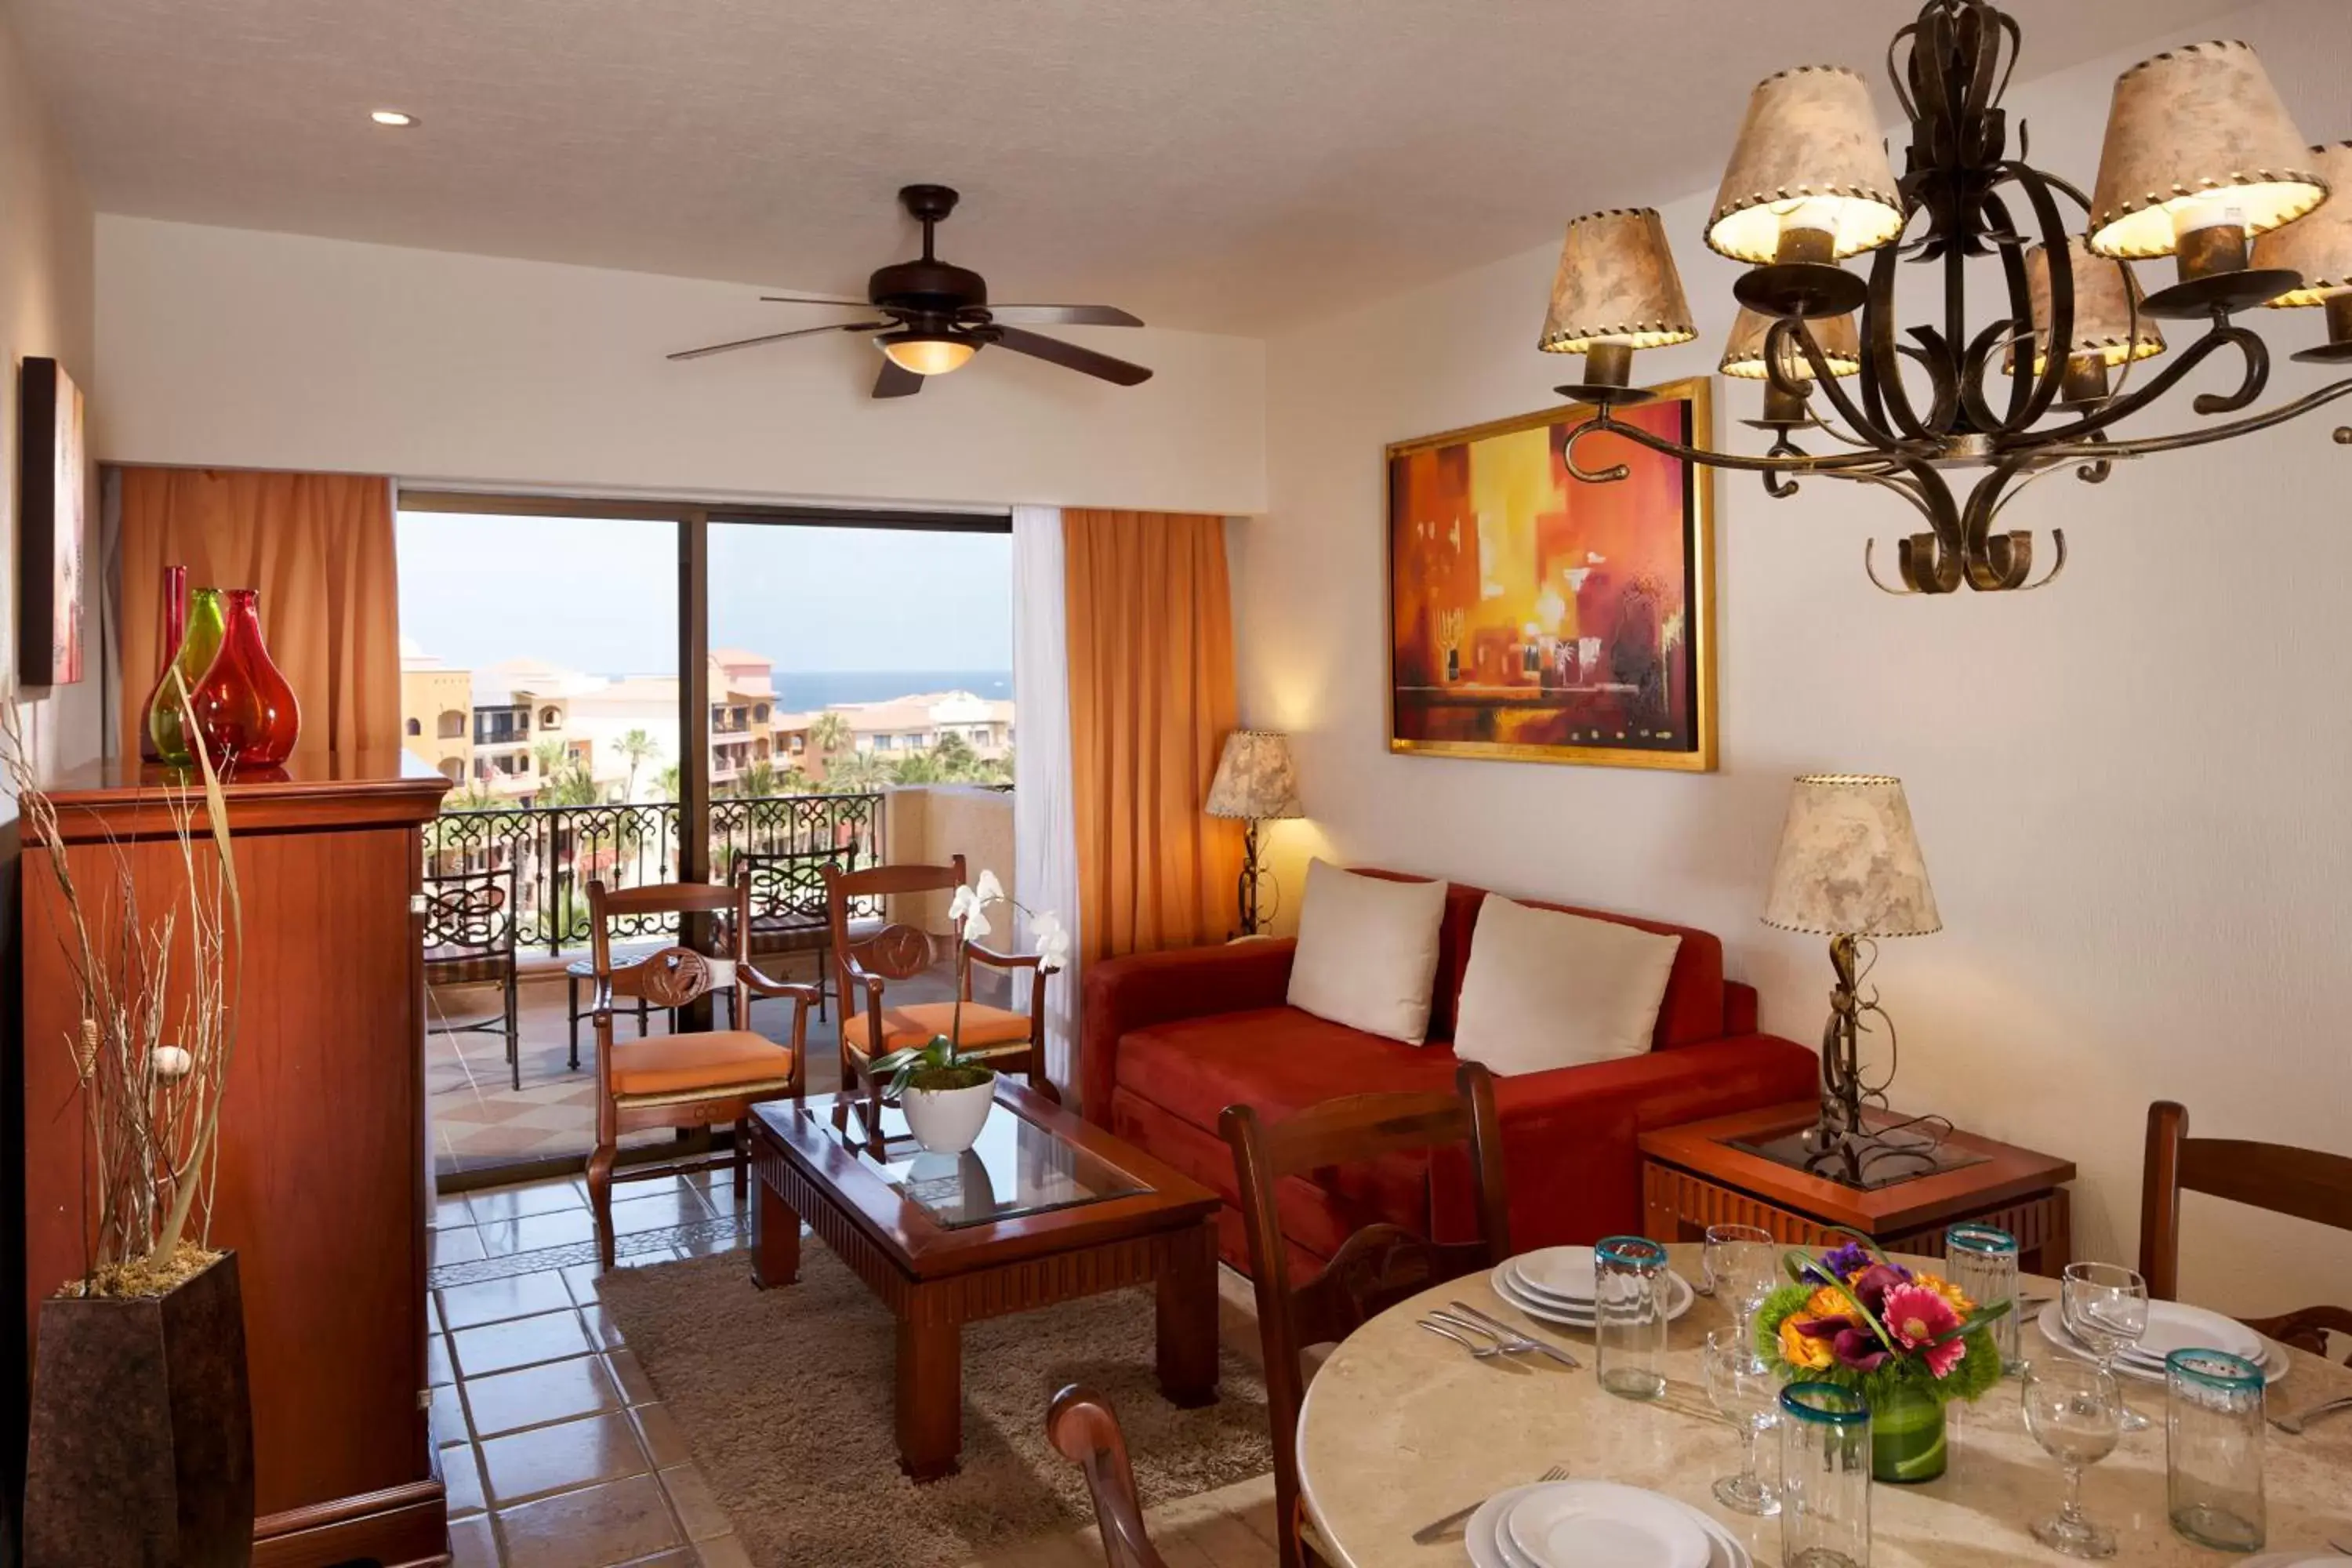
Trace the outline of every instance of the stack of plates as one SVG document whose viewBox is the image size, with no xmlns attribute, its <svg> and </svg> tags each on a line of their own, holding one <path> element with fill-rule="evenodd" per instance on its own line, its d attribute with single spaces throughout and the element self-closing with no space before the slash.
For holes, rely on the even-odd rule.
<svg viewBox="0 0 2352 1568">
<path fill-rule="evenodd" d="M 1595 1255 L 1591 1247 L 1564 1247 L 1543 1249 L 1508 1259 L 1489 1277 L 1496 1294 L 1536 1319 L 1573 1328 L 1589 1329 L 1594 1324 Z M 1669 1320 L 1680 1318 L 1691 1307 L 1695 1292 L 1685 1279 L 1669 1270 Z"/>
<path fill-rule="evenodd" d="M 2239 1356 L 2263 1367 L 2267 1383 L 2275 1383 L 2286 1374 L 2292 1360 L 2286 1352 L 2241 1323 L 2218 1314 L 2178 1302 L 2150 1300 L 2147 1329 L 2138 1343 L 2118 1352 L 2111 1366 L 2118 1375 L 2158 1384 L 2166 1381 L 2165 1357 L 2174 1351 L 2191 1348 L 2217 1350 Z M 2061 1301 L 2053 1300 L 2045 1305 L 2037 1321 L 2042 1332 L 2057 1347 L 2081 1356 L 2092 1354 L 2065 1328 Z"/>
<path fill-rule="evenodd" d="M 1658 1493 L 1604 1480 L 1569 1480 L 1517 1487 L 1497 1494 L 1473 1514 L 1465 1534 L 1474 1568 L 1753 1568 L 1753 1558 L 1727 1530 L 1700 1510 Z"/>
</svg>

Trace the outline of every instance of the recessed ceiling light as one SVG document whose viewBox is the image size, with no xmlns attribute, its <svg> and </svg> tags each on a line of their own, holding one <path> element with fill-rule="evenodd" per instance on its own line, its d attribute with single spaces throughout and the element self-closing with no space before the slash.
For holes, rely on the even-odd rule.
<svg viewBox="0 0 2352 1568">
<path fill-rule="evenodd" d="M 372 112 L 371 119 L 376 125 L 397 128 L 412 127 L 417 123 L 415 118 L 408 113 L 394 110 L 379 109 Z"/>
</svg>

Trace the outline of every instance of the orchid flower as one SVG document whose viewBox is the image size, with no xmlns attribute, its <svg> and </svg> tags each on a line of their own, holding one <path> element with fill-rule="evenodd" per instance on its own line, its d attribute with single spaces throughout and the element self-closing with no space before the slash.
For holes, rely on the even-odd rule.
<svg viewBox="0 0 2352 1568">
<path fill-rule="evenodd" d="M 1066 966 L 1072 947 L 1071 936 L 1054 911 L 1041 911 L 1032 917 L 1032 931 L 1037 946 L 1040 972 L 1049 973 L 1058 972 Z"/>
</svg>

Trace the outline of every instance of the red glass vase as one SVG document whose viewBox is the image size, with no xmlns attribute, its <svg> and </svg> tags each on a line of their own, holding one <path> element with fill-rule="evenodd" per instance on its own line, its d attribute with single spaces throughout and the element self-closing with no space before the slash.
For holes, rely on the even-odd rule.
<svg viewBox="0 0 2352 1568">
<path fill-rule="evenodd" d="M 256 589 L 226 589 L 226 626 L 220 647 L 197 689 L 193 705 L 208 748 L 221 768 L 275 766 L 284 762 L 294 749 L 299 731 L 299 715 L 294 691 L 269 658 L 262 635 Z"/>
</svg>

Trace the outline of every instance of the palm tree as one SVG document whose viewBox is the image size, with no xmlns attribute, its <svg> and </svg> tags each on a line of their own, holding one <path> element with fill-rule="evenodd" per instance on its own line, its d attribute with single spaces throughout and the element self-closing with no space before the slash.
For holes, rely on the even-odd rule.
<svg viewBox="0 0 2352 1568">
<path fill-rule="evenodd" d="M 538 794 L 539 803 L 545 805 L 564 806 L 592 805 L 601 804 L 601 792 L 586 768 L 574 760 L 548 780 Z"/>
<path fill-rule="evenodd" d="M 975 777 L 981 764 L 981 759 L 967 739 L 960 733 L 949 731 L 928 753 L 937 766 L 939 779 L 950 782 L 964 782 Z"/>
<path fill-rule="evenodd" d="M 739 773 L 732 790 L 738 799 L 757 799 L 770 797 L 779 793 L 777 772 L 772 762 L 762 759 L 748 763 Z"/>
<path fill-rule="evenodd" d="M 565 745 L 561 740 L 551 738 L 540 741 L 531 747 L 531 754 L 541 780 L 552 780 L 564 765 L 567 754 Z"/>
<path fill-rule="evenodd" d="M 824 794 L 858 794 L 870 793 L 891 779 L 888 766 L 870 752 L 850 752 L 829 765 L 820 789 Z"/>
<path fill-rule="evenodd" d="M 658 772 L 653 785 L 663 799 L 674 803 L 680 799 L 681 788 L 680 765 L 671 764 Z"/>
<path fill-rule="evenodd" d="M 810 726 L 809 742 L 818 759 L 828 763 L 835 754 L 850 750 L 855 745 L 855 733 L 845 716 L 836 710 L 828 709 L 817 715 Z"/>
<path fill-rule="evenodd" d="M 661 755 L 661 748 L 643 728 L 635 728 L 620 736 L 614 743 L 614 750 L 627 763 L 625 799 L 633 802 L 638 771 L 643 763 Z"/>
<path fill-rule="evenodd" d="M 935 752 L 915 752 L 897 760 L 889 768 L 890 782 L 902 785 L 936 784 L 948 781 L 948 775 Z"/>
</svg>

